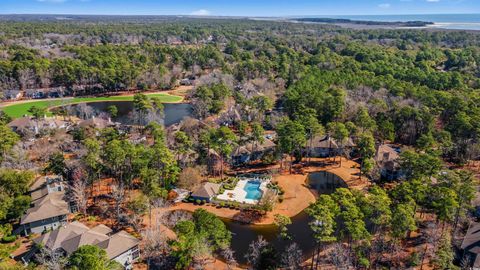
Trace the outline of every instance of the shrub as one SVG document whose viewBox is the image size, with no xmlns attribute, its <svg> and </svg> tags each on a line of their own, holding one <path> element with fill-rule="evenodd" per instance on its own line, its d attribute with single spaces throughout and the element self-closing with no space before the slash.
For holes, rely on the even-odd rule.
<svg viewBox="0 0 480 270">
<path fill-rule="evenodd" d="M 278 200 L 280 203 L 284 201 L 284 196 L 282 195 L 281 194 L 278 198 Z"/>
<path fill-rule="evenodd" d="M 206 200 L 202 200 L 201 205 L 202 203 L 202 205 L 207 203 L 207 201 Z"/>
<path fill-rule="evenodd" d="M 4 243 L 10 243 L 14 242 L 17 238 L 17 236 L 15 235 L 7 235 L 3 236 L 1 240 L 3 244 Z"/>
<path fill-rule="evenodd" d="M 414 252 L 415 253 L 412 253 L 408 259 L 407 265 L 411 266 L 409 267 L 414 267 L 419 265 L 420 263 L 420 255 L 419 257 L 418 253 Z"/>
<path fill-rule="evenodd" d="M 198 199 L 194 202 L 196 202 L 196 204 L 200 205 L 201 204 L 201 200 L 199 199 Z"/>
</svg>

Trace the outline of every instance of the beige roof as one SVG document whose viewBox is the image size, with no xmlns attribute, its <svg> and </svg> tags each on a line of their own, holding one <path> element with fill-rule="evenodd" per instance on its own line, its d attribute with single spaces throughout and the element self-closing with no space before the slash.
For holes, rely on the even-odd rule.
<svg viewBox="0 0 480 270">
<path fill-rule="evenodd" d="M 220 157 L 220 156 L 215 150 L 211 149 L 209 149 L 209 156 Z"/>
<path fill-rule="evenodd" d="M 83 128 L 90 127 L 98 128 L 102 129 L 107 127 L 112 124 L 110 121 L 100 118 L 92 118 L 90 119 L 85 120 L 81 121 L 78 125 Z"/>
<path fill-rule="evenodd" d="M 46 181 L 45 176 L 40 176 L 42 177 L 38 177 L 32 185 L 30 186 L 29 191 L 31 192 L 36 191 L 36 190 L 41 188 L 45 185 Z"/>
<path fill-rule="evenodd" d="M 345 147 L 355 147 L 356 145 L 351 137 L 350 136 L 344 144 Z"/>
<path fill-rule="evenodd" d="M 34 125 L 34 121 L 32 120 L 30 116 L 27 116 L 23 117 L 17 118 L 10 122 L 8 125 L 10 128 L 19 128 L 17 129 L 26 128 Z"/>
<path fill-rule="evenodd" d="M 473 264 L 474 269 L 476 269 L 480 268 L 480 256 L 477 255 L 475 260 Z"/>
<path fill-rule="evenodd" d="M 233 153 L 234 153 L 235 156 L 247 154 L 250 154 L 251 153 L 247 148 L 246 146 L 240 146 L 236 148 Z"/>
<path fill-rule="evenodd" d="M 44 197 L 44 196 L 48 195 L 48 189 L 46 188 L 42 188 L 31 192 L 32 203 L 39 199 Z"/>
<path fill-rule="evenodd" d="M 33 207 L 27 210 L 26 214 L 21 218 L 20 224 L 25 224 L 46 219 L 63 215 L 69 214 L 69 210 L 68 203 L 63 200 L 64 192 L 59 192 L 55 193 L 49 194 L 35 202 Z"/>
<path fill-rule="evenodd" d="M 375 161 L 380 162 L 389 162 L 397 160 L 399 157 L 399 155 L 397 151 L 389 145 L 385 144 L 383 144 L 378 147 L 377 152 L 375 157 Z"/>
<path fill-rule="evenodd" d="M 111 233 L 112 231 L 113 230 L 105 225 L 101 224 L 100 224 L 90 230 L 93 231 L 104 234 L 108 234 L 107 235 Z"/>
<path fill-rule="evenodd" d="M 69 255 L 76 251 L 78 248 L 84 245 L 95 245 L 108 239 L 109 238 L 107 235 L 103 234 L 90 230 L 89 230 L 82 233 L 71 238 L 67 239 L 61 243 L 61 246 Z"/>
<path fill-rule="evenodd" d="M 49 249 L 54 250 L 60 248 L 66 251 L 68 255 L 72 254 L 74 252 L 80 247 L 84 245 L 96 245 L 106 251 L 109 258 L 113 259 L 134 247 L 140 242 L 138 239 L 123 231 L 121 231 L 111 236 L 109 236 L 103 232 L 111 233 L 113 231 L 110 228 L 104 225 L 99 225 L 91 229 L 79 222 L 74 222 L 47 233 L 33 240 L 35 243 L 43 245 Z"/>
<path fill-rule="evenodd" d="M 39 237 L 33 240 L 35 243 L 43 245 L 51 250 L 54 250 L 62 247 L 62 242 L 66 240 L 66 239 L 70 239 L 79 235 L 89 230 L 89 228 L 83 224 L 79 222 L 75 221 L 65 226 L 62 226 L 55 230 L 46 233 Z"/>
<path fill-rule="evenodd" d="M 47 178 L 56 179 L 60 179 L 58 180 L 63 181 L 63 179 L 61 178 L 57 178 L 60 176 L 53 175 L 49 176 L 44 176 L 37 178 L 37 179 L 32 185 L 29 189 L 30 195 L 32 199 L 32 203 L 39 199 L 47 195 L 48 195 L 47 180 Z M 52 184 L 51 187 L 53 187 Z"/>
<path fill-rule="evenodd" d="M 98 246 L 106 251 L 107 255 L 110 259 L 113 259 L 139 244 L 140 241 L 136 238 L 124 231 L 121 231 L 111 236 L 109 239 L 108 239 L 98 244 Z"/>
<path fill-rule="evenodd" d="M 332 138 L 328 136 L 317 136 L 313 138 L 313 141 L 312 146 L 316 148 L 330 148 L 334 149 L 339 148 L 339 147 L 335 140 Z"/>
<path fill-rule="evenodd" d="M 235 156 L 247 154 L 251 154 L 253 151 L 258 152 L 256 151 L 260 152 L 268 150 L 273 148 L 277 145 L 272 141 L 270 140 L 265 138 L 263 142 L 262 143 L 258 143 L 258 145 L 252 142 L 242 146 L 238 146 L 233 152 L 234 157 Z"/>
<path fill-rule="evenodd" d="M 193 194 L 192 192 L 192 196 L 199 197 L 209 198 L 216 195 L 219 191 L 220 187 L 220 184 L 210 183 L 211 182 L 206 182 L 196 191 Z"/>
<path fill-rule="evenodd" d="M 473 245 L 478 246 L 480 246 L 480 223 L 475 222 L 470 225 L 464 238 L 461 247 L 463 249 L 467 249 L 471 251 Z"/>
<path fill-rule="evenodd" d="M 272 141 L 270 140 L 265 138 L 263 142 L 256 145 L 253 143 L 249 143 L 246 145 L 245 146 L 247 150 L 251 152 L 254 151 L 264 151 L 275 147 L 277 145 Z"/>
</svg>

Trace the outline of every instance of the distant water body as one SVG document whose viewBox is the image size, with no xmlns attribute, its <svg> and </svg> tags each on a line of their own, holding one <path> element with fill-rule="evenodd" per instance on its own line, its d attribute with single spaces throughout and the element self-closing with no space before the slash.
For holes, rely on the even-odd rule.
<svg viewBox="0 0 480 270">
<path fill-rule="evenodd" d="M 427 27 L 431 28 L 455 29 L 460 30 L 480 30 L 480 14 L 427 14 L 425 15 L 356 15 L 334 16 L 314 16 L 321 18 L 349 19 L 354 20 L 381 21 L 393 22 L 398 21 L 420 21 L 433 22 L 434 24 Z"/>
</svg>

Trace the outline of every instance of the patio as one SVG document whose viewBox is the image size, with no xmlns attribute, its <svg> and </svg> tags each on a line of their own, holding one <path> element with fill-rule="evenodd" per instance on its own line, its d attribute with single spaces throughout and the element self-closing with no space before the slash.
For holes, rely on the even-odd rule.
<svg viewBox="0 0 480 270">
<path fill-rule="evenodd" d="M 260 183 L 258 188 L 262 195 L 268 190 L 267 186 L 270 181 L 270 178 L 250 177 L 244 177 L 239 180 L 237 184 L 233 190 L 226 190 L 221 194 L 217 195 L 216 199 L 222 201 L 227 201 L 236 202 L 253 205 L 258 203 L 261 199 L 261 195 L 259 199 L 254 199 L 248 198 L 249 193 L 248 188 L 246 188 L 249 184 L 253 184 Z"/>
</svg>

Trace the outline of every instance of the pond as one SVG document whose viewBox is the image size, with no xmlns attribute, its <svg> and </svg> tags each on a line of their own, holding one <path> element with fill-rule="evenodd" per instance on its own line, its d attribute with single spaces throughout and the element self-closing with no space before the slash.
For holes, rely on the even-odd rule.
<svg viewBox="0 0 480 270">
<path fill-rule="evenodd" d="M 132 124 L 132 119 L 131 114 L 133 110 L 133 101 L 106 101 L 104 102 L 93 102 L 83 103 L 94 109 L 97 114 L 103 112 L 103 113 L 107 112 L 107 108 L 112 105 L 116 106 L 118 110 L 118 114 L 116 118 L 112 119 L 114 121 L 119 122 L 123 124 Z M 164 103 L 164 122 L 165 126 L 169 126 L 173 124 L 179 123 L 183 118 L 187 116 L 191 116 L 192 108 L 190 104 L 186 103 Z M 72 105 L 73 109 L 80 104 Z"/>
<path fill-rule="evenodd" d="M 277 236 L 278 231 L 275 225 L 247 225 L 229 220 L 223 220 L 227 227 L 232 233 L 232 242 L 231 246 L 235 253 L 235 257 L 240 264 L 246 264 L 246 260 L 243 256 L 247 253 L 250 243 L 255 240 L 261 235 L 275 247 L 277 251 L 281 253 L 292 241 L 279 239 Z M 288 231 L 292 238 L 303 252 L 304 256 L 309 256 L 313 251 L 314 247 L 314 243 L 309 224 L 311 218 L 304 212 L 301 213 L 291 218 L 292 224 L 288 226 Z M 321 171 L 310 174 L 307 180 L 307 184 L 314 190 L 321 194 L 330 194 L 334 192 L 337 187 L 347 187 L 346 183 L 339 177 L 333 173 Z"/>
</svg>

